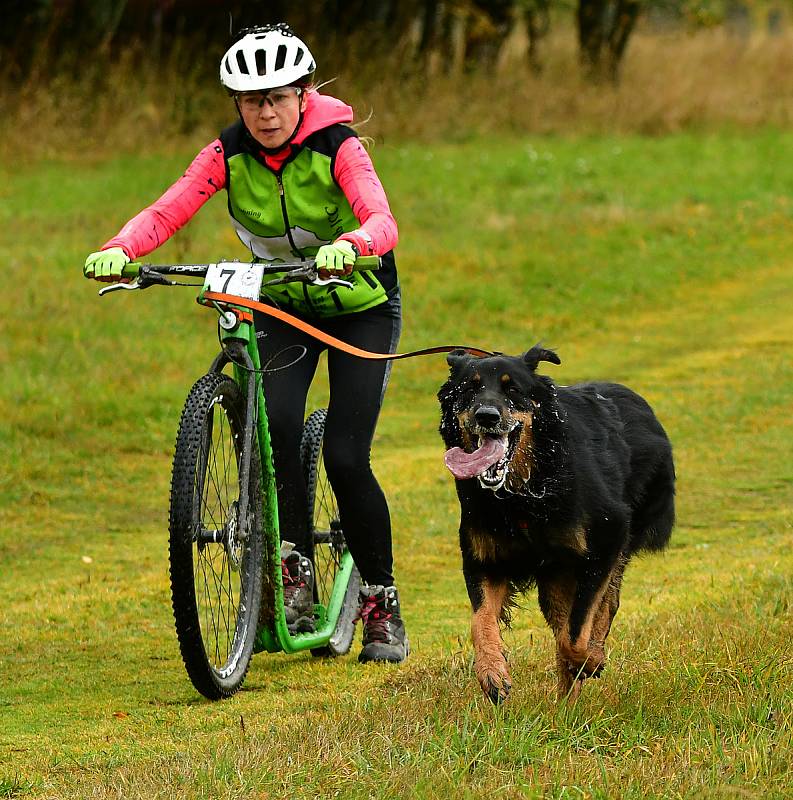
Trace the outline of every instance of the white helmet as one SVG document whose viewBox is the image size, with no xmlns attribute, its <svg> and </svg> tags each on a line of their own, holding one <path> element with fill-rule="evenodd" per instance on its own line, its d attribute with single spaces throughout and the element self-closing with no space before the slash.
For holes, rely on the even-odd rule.
<svg viewBox="0 0 793 800">
<path fill-rule="evenodd" d="M 297 37 L 285 23 L 244 29 L 222 58 L 220 68 L 220 81 L 230 93 L 264 90 L 296 83 L 308 83 L 316 67 L 313 57 L 305 43 Z"/>
</svg>

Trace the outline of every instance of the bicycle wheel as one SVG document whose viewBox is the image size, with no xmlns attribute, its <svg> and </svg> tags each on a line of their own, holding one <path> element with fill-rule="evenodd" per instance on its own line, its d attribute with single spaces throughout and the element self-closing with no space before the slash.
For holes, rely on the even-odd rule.
<svg viewBox="0 0 793 800">
<path fill-rule="evenodd" d="M 260 463 L 256 446 L 252 448 L 246 519 L 240 520 L 240 473 L 245 414 L 245 402 L 237 383 L 226 374 L 212 373 L 200 378 L 190 391 L 181 418 L 173 465 L 170 512 L 170 570 L 173 610 L 181 653 L 188 674 L 195 688 L 210 700 L 228 697 L 240 688 L 247 672 L 254 644 L 261 599 L 263 539 L 261 508 Z"/>
<path fill-rule="evenodd" d="M 313 551 L 309 556 L 313 561 L 315 602 L 328 607 L 336 581 L 341 579 L 341 563 L 347 547 L 342 528 L 336 499 L 324 468 L 323 455 L 323 438 L 327 409 L 318 409 L 311 414 L 305 422 L 301 443 L 301 458 L 308 495 L 309 521 Z M 345 592 L 338 621 L 327 646 L 311 649 L 314 656 L 339 656 L 349 652 L 354 635 L 360 579 L 357 567 L 353 567 Z"/>
</svg>

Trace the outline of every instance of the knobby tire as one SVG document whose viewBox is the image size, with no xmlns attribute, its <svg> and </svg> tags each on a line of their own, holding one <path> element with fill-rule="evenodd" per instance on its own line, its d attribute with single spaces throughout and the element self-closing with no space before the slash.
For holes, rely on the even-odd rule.
<svg viewBox="0 0 793 800">
<path fill-rule="evenodd" d="M 209 373 L 198 380 L 188 395 L 180 422 L 173 465 L 170 512 L 170 570 L 173 611 L 182 658 L 193 685 L 202 695 L 212 700 L 232 696 L 242 685 L 252 656 L 261 601 L 264 539 L 262 527 L 261 468 L 255 436 L 251 456 L 247 520 L 239 520 L 240 475 L 245 418 L 244 396 L 234 379 L 222 373 Z M 213 536 L 220 539 L 217 543 L 206 540 Z"/>
</svg>

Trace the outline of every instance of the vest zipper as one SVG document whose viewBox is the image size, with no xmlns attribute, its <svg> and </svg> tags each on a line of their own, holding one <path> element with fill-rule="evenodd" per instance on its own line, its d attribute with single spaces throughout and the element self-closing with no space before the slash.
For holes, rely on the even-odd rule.
<svg viewBox="0 0 793 800">
<path fill-rule="evenodd" d="M 277 172 L 275 175 L 277 182 L 283 218 L 285 225 L 286 234 L 293 254 L 303 260 L 305 260 L 303 255 L 297 247 L 292 236 L 291 229 L 286 206 L 285 193 L 281 173 Z M 304 299 L 307 306 L 316 314 L 316 311 L 309 295 L 308 288 L 308 284 L 302 284 Z"/>
<path fill-rule="evenodd" d="M 275 177 L 277 181 L 283 219 L 284 220 L 286 233 L 293 255 L 302 259 L 303 258 L 302 254 L 297 247 L 292 236 L 291 229 L 286 206 L 284 187 L 280 173 L 276 173 Z"/>
</svg>

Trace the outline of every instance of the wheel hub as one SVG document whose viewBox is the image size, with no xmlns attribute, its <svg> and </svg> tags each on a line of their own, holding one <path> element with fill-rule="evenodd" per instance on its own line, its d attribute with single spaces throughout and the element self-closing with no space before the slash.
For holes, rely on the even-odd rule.
<svg viewBox="0 0 793 800">
<path fill-rule="evenodd" d="M 239 505 L 238 501 L 234 501 L 229 509 L 229 514 L 224 533 L 224 544 L 230 563 L 231 567 L 234 571 L 238 571 L 241 565 L 243 550 L 243 542 L 248 529 L 244 526 L 240 527 L 239 520 Z"/>
</svg>

